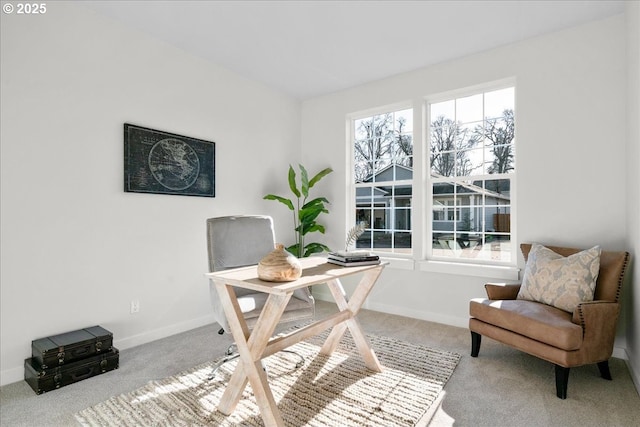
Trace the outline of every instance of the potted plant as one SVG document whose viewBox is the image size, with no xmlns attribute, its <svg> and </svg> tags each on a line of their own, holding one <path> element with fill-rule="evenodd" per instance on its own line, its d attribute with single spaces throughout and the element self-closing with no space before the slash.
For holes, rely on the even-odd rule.
<svg viewBox="0 0 640 427">
<path fill-rule="evenodd" d="M 309 180 L 307 170 L 301 165 L 299 165 L 300 173 L 300 186 L 298 186 L 296 172 L 290 164 L 288 174 L 288 179 L 289 187 L 295 198 L 295 200 L 272 194 L 265 195 L 264 200 L 275 200 L 280 202 L 287 206 L 293 213 L 295 240 L 294 244 L 286 248 L 287 251 L 299 258 L 308 256 L 312 254 L 330 250 L 330 248 L 323 244 L 315 242 L 305 243 L 305 236 L 310 233 L 319 232 L 324 234 L 325 230 L 324 226 L 316 221 L 320 214 L 329 212 L 325 205 L 330 202 L 324 197 L 318 197 L 308 201 L 310 189 L 325 176 L 334 171 L 330 168 L 324 168 Z"/>
</svg>

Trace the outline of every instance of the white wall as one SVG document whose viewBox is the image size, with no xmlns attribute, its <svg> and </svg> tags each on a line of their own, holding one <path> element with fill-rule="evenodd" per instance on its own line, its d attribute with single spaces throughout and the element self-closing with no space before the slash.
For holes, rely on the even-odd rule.
<svg viewBox="0 0 640 427">
<path fill-rule="evenodd" d="M 32 339 L 98 323 L 114 332 L 116 345 L 123 349 L 210 322 L 207 281 L 201 275 L 206 269 L 204 222 L 210 216 L 240 213 L 266 213 L 275 216 L 277 235 L 288 239 L 290 216 L 279 204 L 260 200 L 268 192 L 286 193 L 286 167 L 299 159 L 302 132 L 302 160 L 311 172 L 330 165 L 336 170 L 317 186 L 331 200 L 327 243 L 338 248 L 344 243 L 346 175 L 345 114 L 407 100 L 420 104 L 422 96 L 512 76 L 517 77 L 518 143 L 518 240 L 587 246 L 597 241 L 608 249 L 638 249 L 640 234 L 638 223 L 638 98 L 631 96 L 627 116 L 632 123 L 625 133 L 625 73 L 638 69 L 638 54 L 625 49 L 624 18 L 618 17 L 464 58 L 305 102 L 302 106 L 288 97 L 88 12 L 80 6 L 56 1 L 42 17 L 1 16 L 1 178 L 0 385 L 20 380 Z M 217 142 L 216 199 L 123 193 L 122 124 L 127 122 Z M 462 326 L 467 324 L 469 298 L 482 295 L 483 278 L 391 269 L 386 270 L 367 307 Z M 637 384 L 640 361 L 639 281 L 636 273 L 630 291 L 631 298 L 613 355 L 628 353 Z M 141 313 L 129 315 L 130 299 L 140 299 Z M 630 154 L 625 171 L 624 149 Z M 637 2 L 633 21 L 638 25 Z M 631 59 L 625 71 L 625 54 Z"/>
<path fill-rule="evenodd" d="M 404 74 L 304 102 L 302 108 L 303 159 L 306 163 L 329 164 L 340 171 L 332 176 L 332 187 L 329 195 L 335 212 L 344 212 L 347 186 L 344 168 L 348 155 L 345 146 L 345 116 L 351 113 L 406 101 L 420 107 L 425 96 L 512 77 L 516 78 L 517 161 L 517 241 L 588 247 L 597 243 L 610 250 L 627 249 L 626 218 L 625 125 L 626 121 L 625 44 L 624 15 L 612 18 Z M 368 302 L 369 308 L 462 326 L 468 325 L 468 299 L 484 295 L 485 278 L 387 268 Z M 344 214 L 330 216 L 331 245 L 341 247 L 347 229 Z M 624 357 L 625 337 L 621 323 L 614 355 Z"/>
<path fill-rule="evenodd" d="M 31 354 L 30 340 L 97 324 L 114 332 L 116 346 L 122 349 L 211 322 L 206 259 L 205 219 L 210 216 L 244 213 L 266 213 L 275 216 L 278 236 L 288 231 L 289 213 L 275 203 L 262 200 L 263 194 L 286 191 L 286 165 L 300 159 L 300 104 L 295 100 L 93 14 L 77 4 L 50 2 L 45 16 L 2 15 L 1 75 L 1 222 L 1 385 L 23 379 L 23 360 Z M 210 198 L 123 193 L 123 126 L 126 122 L 216 142 L 216 198 Z M 129 314 L 130 300 L 140 299 L 140 314 Z"/>
<path fill-rule="evenodd" d="M 637 389 L 640 389 L 640 264 L 638 260 L 640 249 L 640 170 L 640 110 L 640 2 L 629 0 L 626 4 L 627 32 L 628 87 L 627 136 L 627 161 L 628 185 L 627 192 L 630 200 L 627 207 L 628 245 L 634 255 L 631 264 L 631 277 L 627 282 L 624 294 L 627 331 L 627 352 L 629 360 L 629 367 Z"/>
</svg>

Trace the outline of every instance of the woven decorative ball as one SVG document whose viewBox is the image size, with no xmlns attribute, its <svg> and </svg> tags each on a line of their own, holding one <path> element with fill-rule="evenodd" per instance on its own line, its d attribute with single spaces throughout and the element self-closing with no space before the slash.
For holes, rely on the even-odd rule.
<svg viewBox="0 0 640 427">
<path fill-rule="evenodd" d="M 293 255 L 285 250 L 283 244 L 276 244 L 276 249 L 268 254 L 260 260 L 257 269 L 258 276 L 261 280 L 275 282 L 282 282 L 293 281 L 297 279 L 302 275 L 302 269 L 299 260 Z"/>
</svg>

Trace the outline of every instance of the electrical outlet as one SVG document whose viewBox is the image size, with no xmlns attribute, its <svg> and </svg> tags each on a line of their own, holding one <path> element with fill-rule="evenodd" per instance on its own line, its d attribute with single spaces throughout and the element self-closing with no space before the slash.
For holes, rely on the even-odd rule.
<svg viewBox="0 0 640 427">
<path fill-rule="evenodd" d="M 130 309 L 130 313 L 133 314 L 138 313 L 140 310 L 140 305 L 139 300 L 136 299 L 131 301 Z"/>
</svg>

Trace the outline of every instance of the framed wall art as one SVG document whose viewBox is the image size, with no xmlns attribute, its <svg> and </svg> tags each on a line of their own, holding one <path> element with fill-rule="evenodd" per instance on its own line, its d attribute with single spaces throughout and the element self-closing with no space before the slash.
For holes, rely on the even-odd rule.
<svg viewBox="0 0 640 427">
<path fill-rule="evenodd" d="M 165 194 L 210 197 L 215 197 L 215 143 L 207 141 L 124 123 L 124 192 Z"/>
</svg>

